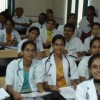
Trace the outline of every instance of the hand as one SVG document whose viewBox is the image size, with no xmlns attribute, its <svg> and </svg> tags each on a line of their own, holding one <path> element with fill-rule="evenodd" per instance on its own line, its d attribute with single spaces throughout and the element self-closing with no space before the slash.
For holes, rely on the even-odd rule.
<svg viewBox="0 0 100 100">
<path fill-rule="evenodd" d="M 14 92 L 13 96 L 14 100 L 20 100 L 24 98 L 18 93 L 18 92 Z"/>
<path fill-rule="evenodd" d="M 58 87 L 53 85 L 50 85 L 50 89 L 53 90 L 60 91 Z"/>
</svg>

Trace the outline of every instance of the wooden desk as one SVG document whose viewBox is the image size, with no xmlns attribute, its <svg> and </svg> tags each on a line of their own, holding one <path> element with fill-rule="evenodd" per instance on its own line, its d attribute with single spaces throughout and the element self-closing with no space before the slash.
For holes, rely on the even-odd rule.
<svg viewBox="0 0 100 100">
<path fill-rule="evenodd" d="M 17 50 L 0 50 L 0 58 L 6 58 L 17 57 L 18 55 Z"/>
</svg>

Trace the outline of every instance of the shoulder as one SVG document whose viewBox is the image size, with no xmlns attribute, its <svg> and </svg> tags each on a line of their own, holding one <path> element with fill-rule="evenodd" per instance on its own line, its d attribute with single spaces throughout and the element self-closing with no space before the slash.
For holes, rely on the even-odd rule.
<svg viewBox="0 0 100 100">
<path fill-rule="evenodd" d="M 90 84 L 93 80 L 94 79 L 89 79 L 91 80 L 84 81 L 78 85 L 77 84 L 77 88 L 83 88 L 84 89 L 90 85 Z"/>
</svg>

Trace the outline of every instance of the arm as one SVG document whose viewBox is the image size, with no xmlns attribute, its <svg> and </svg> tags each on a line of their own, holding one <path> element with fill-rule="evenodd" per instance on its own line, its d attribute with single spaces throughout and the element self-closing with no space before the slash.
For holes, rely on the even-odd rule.
<svg viewBox="0 0 100 100">
<path fill-rule="evenodd" d="M 8 92 L 12 97 L 13 95 L 13 99 L 15 100 L 19 100 L 23 98 L 19 93 L 14 91 L 11 85 L 7 85 L 6 88 Z"/>
<path fill-rule="evenodd" d="M 41 83 L 37 83 L 37 87 L 40 93 L 42 93 L 44 91 L 43 84 L 44 83 L 39 82 Z"/>
<path fill-rule="evenodd" d="M 53 90 L 60 91 L 58 87 L 54 85 L 49 85 L 48 82 L 44 82 L 44 86 L 46 90 Z"/>
</svg>

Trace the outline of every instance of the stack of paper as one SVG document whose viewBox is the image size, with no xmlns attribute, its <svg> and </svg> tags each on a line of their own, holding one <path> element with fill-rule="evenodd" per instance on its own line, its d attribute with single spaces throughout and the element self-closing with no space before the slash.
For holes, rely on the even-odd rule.
<svg viewBox="0 0 100 100">
<path fill-rule="evenodd" d="M 75 91 L 73 87 L 71 86 L 69 87 L 64 87 L 60 88 L 60 94 L 66 99 L 74 99 L 75 97 Z"/>
<path fill-rule="evenodd" d="M 31 92 L 33 93 L 29 93 L 21 94 L 21 95 L 26 98 L 27 97 L 42 97 L 51 93 L 52 92 L 42 92 L 44 93 L 36 92 Z"/>
<path fill-rule="evenodd" d="M 0 100 L 10 97 L 10 95 L 3 89 L 5 88 L 0 88 Z"/>
</svg>

